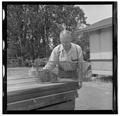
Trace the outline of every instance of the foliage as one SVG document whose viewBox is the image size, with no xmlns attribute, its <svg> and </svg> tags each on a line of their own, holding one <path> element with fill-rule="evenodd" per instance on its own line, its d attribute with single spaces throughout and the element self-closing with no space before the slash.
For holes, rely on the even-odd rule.
<svg viewBox="0 0 120 116">
<path fill-rule="evenodd" d="M 89 61 L 90 56 L 88 55 L 90 55 L 89 44 L 89 33 L 85 32 L 87 33 L 82 33 L 78 31 L 79 32 L 74 32 L 72 36 L 73 36 L 73 41 L 72 42 L 77 44 L 81 46 L 83 52 L 84 60 L 88 61 L 87 60 Z"/>
<path fill-rule="evenodd" d="M 82 37 L 78 40 L 81 40 L 76 43 L 79 44 L 81 47 L 83 51 L 84 60 L 89 60 L 90 56 L 88 55 L 90 55 L 89 44 L 89 33 L 84 33 Z"/>
<path fill-rule="evenodd" d="M 41 66 L 40 67 L 46 66 L 44 65 L 47 63 L 48 59 L 46 58 L 40 58 L 42 59 L 38 58 L 34 60 L 33 66 L 37 67 Z"/>
<path fill-rule="evenodd" d="M 83 24 L 87 25 L 86 22 L 86 18 L 84 13 L 82 9 L 81 10 L 78 6 L 72 5 L 27 5 L 21 4 L 23 5 L 8 5 L 7 8 L 7 41 L 9 52 L 8 57 L 12 57 L 17 58 L 21 57 L 22 61 L 26 59 L 31 60 L 33 60 L 37 58 L 49 57 L 49 56 L 51 52 L 52 48 L 59 44 L 59 34 L 61 30 L 58 25 L 60 25 L 65 24 L 67 29 L 71 31 L 73 31 L 77 29 L 78 28 L 78 24 Z"/>
</svg>

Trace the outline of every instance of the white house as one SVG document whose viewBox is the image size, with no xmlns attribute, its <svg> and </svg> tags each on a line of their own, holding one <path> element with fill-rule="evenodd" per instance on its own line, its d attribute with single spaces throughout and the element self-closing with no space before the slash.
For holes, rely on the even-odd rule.
<svg viewBox="0 0 120 116">
<path fill-rule="evenodd" d="M 77 31 L 77 33 L 81 33 L 81 32 L 85 33 L 89 33 L 89 38 L 90 54 L 90 58 L 92 69 L 92 74 L 108 75 L 112 75 L 112 68 L 113 70 L 112 66 L 113 54 L 112 48 L 113 44 L 112 39 L 113 41 L 112 30 L 112 19 L 111 17 L 106 19 L 105 19 L 95 23 L 87 27 Z"/>
</svg>

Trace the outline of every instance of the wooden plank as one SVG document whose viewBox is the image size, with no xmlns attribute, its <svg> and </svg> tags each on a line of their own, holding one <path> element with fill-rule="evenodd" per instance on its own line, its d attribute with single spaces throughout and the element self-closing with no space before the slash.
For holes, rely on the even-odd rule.
<svg viewBox="0 0 120 116">
<path fill-rule="evenodd" d="M 75 100 L 73 99 L 74 100 L 70 100 L 66 102 L 53 105 L 52 105 L 48 107 L 37 109 L 38 110 L 74 110 L 75 108 Z"/>
<path fill-rule="evenodd" d="M 11 80 L 11 83 L 9 83 L 10 79 L 7 83 L 7 88 L 8 92 L 14 91 L 18 90 L 16 91 L 28 89 L 32 87 L 30 86 L 35 87 L 42 87 L 47 86 L 45 87 L 49 86 L 61 84 L 72 82 L 72 83 L 76 83 L 76 81 L 74 81 L 71 79 L 59 79 L 58 81 L 54 82 L 46 82 L 32 81 L 27 81 L 26 78 L 24 82 L 24 78 L 21 83 L 13 83 L 15 82 Z M 22 79 L 17 79 L 19 80 L 15 79 L 16 80 L 18 81 Z"/>
<path fill-rule="evenodd" d="M 19 79 L 24 79 L 28 78 L 26 79 L 31 78 L 36 78 L 34 77 L 29 77 L 28 74 L 19 75 L 19 73 L 15 75 L 11 74 L 13 75 L 7 74 L 7 81 L 12 80 L 13 80 L 16 79 L 14 80 Z"/>
<path fill-rule="evenodd" d="M 21 76 L 17 74 L 16 75 L 14 78 L 12 75 L 12 73 L 7 79 L 7 105 L 8 110 L 30 110 L 42 107 L 47 107 L 45 106 L 52 105 L 58 103 L 64 102 L 71 99 L 75 99 L 76 91 L 79 87 L 79 86 L 78 82 L 76 82 L 70 79 L 61 79 L 57 82 L 53 83 L 48 82 L 46 83 L 41 83 L 36 80 L 39 78 L 34 78 L 26 76 Z"/>
<path fill-rule="evenodd" d="M 26 83 L 27 81 L 27 83 L 32 82 L 36 82 L 40 79 L 36 78 L 21 78 L 19 79 L 12 79 L 7 81 L 7 85 L 18 84 L 22 83 Z"/>
<path fill-rule="evenodd" d="M 39 97 L 32 99 L 34 98 L 30 99 L 24 100 L 11 103 L 9 103 L 7 104 L 7 108 L 8 112 L 10 110 L 29 110 L 38 108 L 46 106 L 53 104 L 54 104 L 70 100 L 71 99 L 75 99 L 75 96 L 77 91 L 73 90 L 74 91 L 70 91 L 54 94 L 41 97 Z"/>
<path fill-rule="evenodd" d="M 10 103 L 17 101 L 28 99 L 37 97 L 44 96 L 52 94 L 61 93 L 66 91 L 75 90 L 79 88 L 78 82 L 67 82 L 69 83 L 65 82 L 67 83 L 57 83 L 56 85 L 56 83 L 50 86 L 49 85 L 47 86 L 40 87 L 39 85 L 39 87 L 27 89 L 14 91 L 9 92 L 8 90 L 7 94 L 7 102 Z"/>
<path fill-rule="evenodd" d="M 54 82 L 43 82 L 39 81 L 39 78 L 35 77 L 37 78 L 34 77 L 26 78 L 21 77 L 23 78 L 11 79 L 7 80 L 7 85 L 9 90 L 12 90 L 9 88 L 13 88 L 13 86 L 15 86 L 14 89 L 18 88 L 22 89 L 23 86 L 24 86 L 23 90 L 24 88 L 25 90 L 25 84 L 27 88 L 29 85 L 32 85 L 32 83 L 37 85 L 38 84 L 42 86 L 44 85 L 47 86 L 47 84 L 51 84 L 52 85 L 54 83 L 54 84 L 57 83 L 73 82 L 75 82 L 71 79 L 58 79 L 58 81 Z"/>
<path fill-rule="evenodd" d="M 49 89 L 54 88 L 58 86 L 66 86 L 66 84 L 70 86 L 71 88 L 71 86 L 76 88 L 77 87 L 78 88 L 79 87 L 78 82 L 68 81 L 70 82 L 62 82 L 48 83 L 50 82 L 46 83 L 48 82 L 44 83 L 35 83 L 37 82 L 33 83 L 34 82 L 30 83 L 25 83 L 27 84 L 23 83 L 20 84 L 7 86 L 7 91 L 9 94 L 9 95 L 23 91 L 29 91 L 27 90 L 34 88 L 32 89 L 37 88 L 44 89 L 42 90 L 49 88 L 47 89 L 51 88 Z"/>
<path fill-rule="evenodd" d="M 14 85 L 16 84 L 8 85 L 7 88 L 8 92 L 11 93 L 18 91 L 23 91 L 35 88 L 42 87 L 40 88 L 44 87 L 48 87 L 53 85 L 57 85 L 62 84 L 64 83 L 46 83 L 48 82 L 44 83 L 41 83 L 37 82 L 39 83 L 35 82 L 25 82 L 27 83 L 22 83 L 18 84 Z"/>
</svg>

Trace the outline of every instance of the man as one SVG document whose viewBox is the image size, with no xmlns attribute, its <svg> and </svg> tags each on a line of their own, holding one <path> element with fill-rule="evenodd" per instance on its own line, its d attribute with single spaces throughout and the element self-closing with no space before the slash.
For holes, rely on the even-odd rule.
<svg viewBox="0 0 120 116">
<path fill-rule="evenodd" d="M 72 79 L 76 81 L 82 82 L 83 74 L 82 68 L 83 62 L 83 57 L 82 50 L 80 46 L 71 42 L 72 41 L 71 32 L 66 30 L 63 30 L 60 34 L 60 40 L 61 44 L 55 47 L 52 52 L 48 62 L 43 69 L 44 70 L 50 70 L 52 71 L 57 65 L 58 67 L 58 74 L 60 78 L 67 78 Z"/>
</svg>

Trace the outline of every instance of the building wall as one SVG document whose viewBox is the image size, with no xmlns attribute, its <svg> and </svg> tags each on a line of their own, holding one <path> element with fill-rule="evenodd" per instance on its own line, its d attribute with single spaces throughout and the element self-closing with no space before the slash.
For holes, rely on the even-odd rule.
<svg viewBox="0 0 120 116">
<path fill-rule="evenodd" d="M 98 30 L 91 32 L 90 37 L 90 58 L 92 66 L 92 73 L 95 74 L 110 75 L 112 75 L 112 29 L 110 26 L 109 28 Z"/>
</svg>

